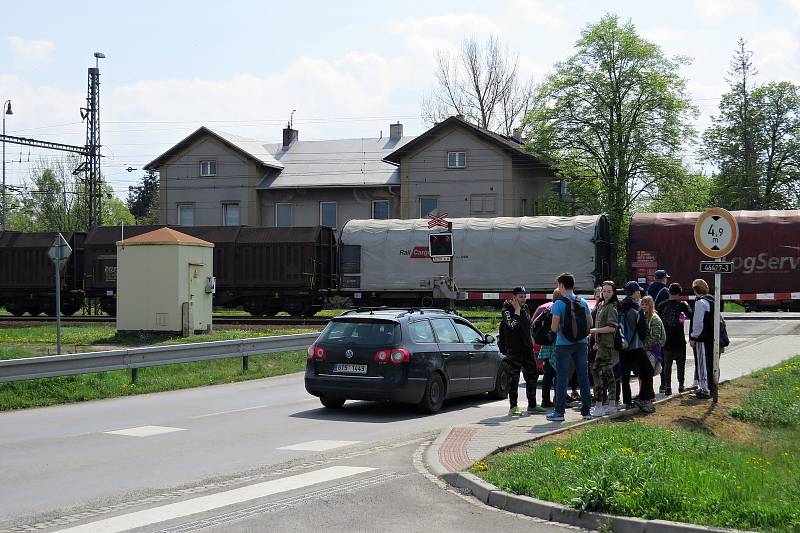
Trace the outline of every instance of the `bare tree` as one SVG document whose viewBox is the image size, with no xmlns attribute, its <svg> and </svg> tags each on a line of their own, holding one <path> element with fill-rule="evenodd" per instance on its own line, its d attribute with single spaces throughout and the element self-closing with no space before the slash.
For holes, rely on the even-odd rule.
<svg viewBox="0 0 800 533">
<path fill-rule="evenodd" d="M 502 46 L 498 37 L 491 35 L 483 45 L 474 37 L 464 38 L 456 55 L 439 49 L 436 53 L 437 63 L 435 88 L 423 101 L 422 109 L 423 118 L 430 123 L 435 123 L 455 114 L 464 116 L 467 120 L 484 128 L 506 135 L 512 135 L 515 126 L 529 110 L 533 92 L 533 81 L 520 81 L 518 69 L 518 54 L 510 54 L 507 48 Z"/>
</svg>

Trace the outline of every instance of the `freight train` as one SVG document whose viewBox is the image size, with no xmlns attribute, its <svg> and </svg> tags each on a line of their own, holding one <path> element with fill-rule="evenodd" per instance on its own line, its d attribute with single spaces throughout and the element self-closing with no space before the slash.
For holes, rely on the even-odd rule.
<svg viewBox="0 0 800 533">
<path fill-rule="evenodd" d="M 381 305 L 424 307 L 448 303 L 442 289 L 448 281 L 449 265 L 430 261 L 427 220 L 351 220 L 336 234 L 327 227 L 175 227 L 180 231 L 214 243 L 215 307 L 241 307 L 255 316 L 270 316 L 282 310 L 294 316 L 313 314 L 335 296 L 346 298 L 358 306 Z M 578 287 L 587 291 L 604 279 L 614 279 L 614 249 L 606 216 L 470 218 L 452 220 L 454 250 L 453 271 L 460 298 L 473 305 L 496 305 L 508 296 L 509 287 L 524 284 L 533 300 L 546 300 L 558 274 L 568 269 L 576 275 Z M 769 306 L 790 309 L 800 304 L 800 211 L 767 211 L 763 212 L 733 212 L 740 224 L 740 240 L 732 256 L 735 274 L 724 277 L 723 292 L 728 300 L 740 301 L 750 309 Z M 698 274 L 700 255 L 694 243 L 692 232 L 698 213 L 635 214 L 629 231 L 627 276 L 647 284 L 656 268 L 666 268 L 675 280 L 687 286 Z M 86 299 L 98 300 L 103 310 L 114 316 L 116 309 L 116 242 L 163 226 L 132 226 L 128 227 L 99 227 L 86 234 L 78 232 L 64 234 L 74 251 L 61 274 L 63 314 L 74 314 Z M 13 314 L 55 314 L 53 267 L 47 255 L 56 233 L 0 232 L 0 304 Z"/>
</svg>

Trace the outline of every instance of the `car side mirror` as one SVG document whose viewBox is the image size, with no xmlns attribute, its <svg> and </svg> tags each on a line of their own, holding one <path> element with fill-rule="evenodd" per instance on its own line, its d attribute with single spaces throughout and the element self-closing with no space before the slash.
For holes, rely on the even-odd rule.
<svg viewBox="0 0 800 533">
<path fill-rule="evenodd" d="M 488 344 L 494 344 L 496 341 L 495 337 L 491 335 L 486 335 L 485 338 L 485 343 Z"/>
</svg>

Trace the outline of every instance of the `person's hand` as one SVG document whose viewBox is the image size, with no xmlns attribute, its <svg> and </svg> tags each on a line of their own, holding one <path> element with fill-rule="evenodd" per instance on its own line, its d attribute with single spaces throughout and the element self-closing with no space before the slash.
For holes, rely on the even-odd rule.
<svg viewBox="0 0 800 533">
<path fill-rule="evenodd" d="M 691 340 L 689 341 L 690 347 L 695 348 L 696 344 L 697 343 L 693 340 Z"/>
<path fill-rule="evenodd" d="M 512 298 L 512 303 L 515 313 L 515 314 L 519 315 L 521 310 L 521 306 L 515 297 L 513 300 Z"/>
<path fill-rule="evenodd" d="M 597 328 L 591 328 L 589 331 L 590 334 L 595 334 L 597 332 Z"/>
</svg>

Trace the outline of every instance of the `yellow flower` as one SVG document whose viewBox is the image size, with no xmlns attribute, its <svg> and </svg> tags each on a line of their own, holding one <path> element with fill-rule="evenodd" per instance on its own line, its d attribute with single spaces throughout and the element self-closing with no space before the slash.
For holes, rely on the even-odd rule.
<svg viewBox="0 0 800 533">
<path fill-rule="evenodd" d="M 475 469 L 479 470 L 480 471 L 485 471 L 489 469 L 488 465 L 484 462 L 483 461 L 479 461 L 474 464 Z"/>
</svg>

